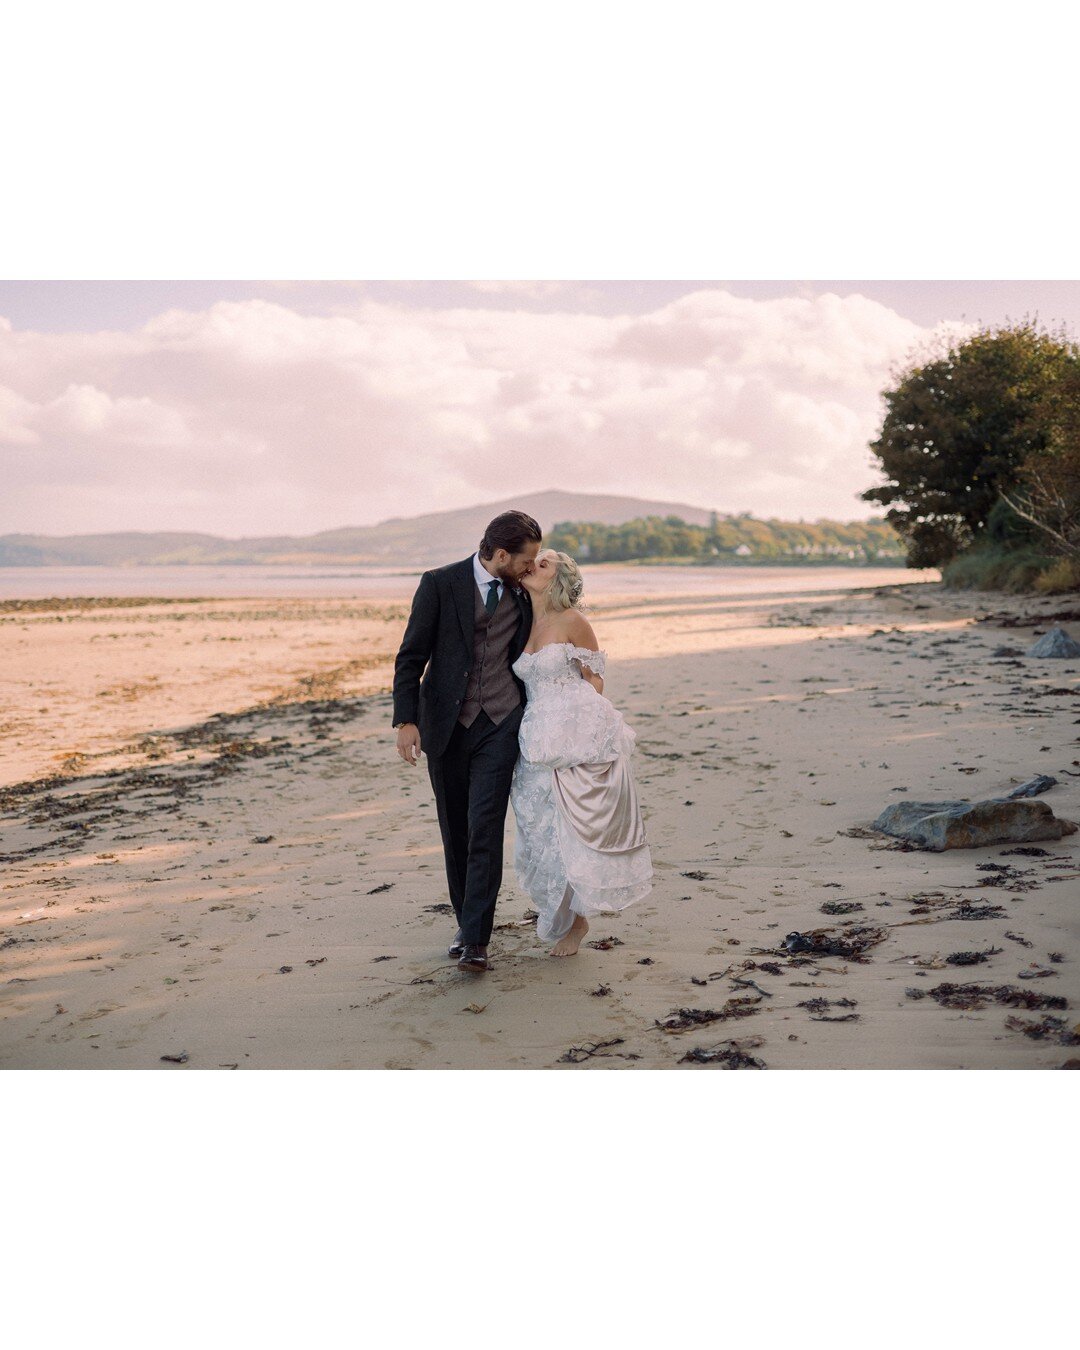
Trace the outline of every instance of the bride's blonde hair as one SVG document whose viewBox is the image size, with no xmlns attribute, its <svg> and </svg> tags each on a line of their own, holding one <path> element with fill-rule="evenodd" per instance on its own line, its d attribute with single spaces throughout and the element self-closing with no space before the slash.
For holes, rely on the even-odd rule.
<svg viewBox="0 0 1080 1350">
<path fill-rule="evenodd" d="M 580 570 L 575 560 L 568 554 L 552 549 L 548 549 L 544 552 L 557 558 L 556 572 L 548 591 L 549 603 L 552 610 L 560 611 L 572 608 L 585 611 L 588 607 L 582 600 L 583 584 Z"/>
</svg>

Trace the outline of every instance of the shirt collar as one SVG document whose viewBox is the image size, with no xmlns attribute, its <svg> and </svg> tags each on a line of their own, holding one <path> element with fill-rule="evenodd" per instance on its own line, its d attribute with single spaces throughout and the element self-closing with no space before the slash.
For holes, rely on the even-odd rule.
<svg viewBox="0 0 1080 1350">
<path fill-rule="evenodd" d="M 486 599 L 489 583 L 493 580 L 499 580 L 499 585 L 496 594 L 501 598 L 504 583 L 487 572 L 480 559 L 478 549 L 473 556 L 473 568 L 476 581 Z"/>
</svg>

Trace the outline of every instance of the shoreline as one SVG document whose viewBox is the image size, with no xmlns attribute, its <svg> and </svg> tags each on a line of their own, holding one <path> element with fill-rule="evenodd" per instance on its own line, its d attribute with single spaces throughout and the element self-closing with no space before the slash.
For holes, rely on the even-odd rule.
<svg viewBox="0 0 1080 1350">
<path fill-rule="evenodd" d="M 302 568 L 329 567 L 367 569 L 356 574 L 383 577 L 412 577 L 441 564 L 418 561 L 409 566 L 381 564 L 371 559 L 356 560 L 321 557 L 300 557 L 292 559 L 225 559 L 188 562 L 90 563 L 0 563 L 0 571 L 9 570 L 17 573 L 83 570 L 87 571 L 184 570 L 199 568 L 240 568 L 263 569 L 294 567 Z M 747 557 L 726 556 L 713 558 L 689 557 L 682 555 L 594 560 L 582 555 L 577 561 L 591 570 L 606 567 L 699 567 L 710 570 L 727 567 L 766 566 L 782 567 L 829 566 L 847 569 L 903 568 L 905 554 L 897 553 L 859 561 L 836 555 L 805 557 L 790 555 Z M 909 569 L 936 572 L 937 568 Z"/>
</svg>

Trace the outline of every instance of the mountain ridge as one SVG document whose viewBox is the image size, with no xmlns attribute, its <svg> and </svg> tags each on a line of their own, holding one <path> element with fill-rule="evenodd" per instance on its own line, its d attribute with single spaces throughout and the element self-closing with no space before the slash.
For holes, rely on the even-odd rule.
<svg viewBox="0 0 1080 1350">
<path fill-rule="evenodd" d="M 708 524 L 711 511 L 696 506 L 611 494 L 585 494 L 552 489 L 446 511 L 427 512 L 414 517 L 394 516 L 369 526 L 345 526 L 304 535 L 278 535 L 229 537 L 196 531 L 121 531 L 65 535 L 19 533 L 0 535 L 0 566 L 97 565 L 173 565 L 187 563 L 294 563 L 310 561 L 386 564 L 395 561 L 429 564 L 474 551 L 489 520 L 505 511 L 518 508 L 534 516 L 545 532 L 562 521 L 587 519 L 614 526 L 642 515 L 675 515 L 693 524 Z"/>
</svg>

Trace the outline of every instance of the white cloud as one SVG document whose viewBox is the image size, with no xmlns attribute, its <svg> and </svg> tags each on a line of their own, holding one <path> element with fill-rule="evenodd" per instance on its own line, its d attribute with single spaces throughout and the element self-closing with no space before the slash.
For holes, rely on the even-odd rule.
<svg viewBox="0 0 1080 1350">
<path fill-rule="evenodd" d="M 13 389 L 0 385 L 0 445 L 32 446 L 38 443 L 40 437 L 30 424 L 36 408 L 34 404 Z"/>
<path fill-rule="evenodd" d="M 417 309 L 360 298 L 349 313 L 305 314 L 288 307 L 285 286 L 280 304 L 260 299 L 163 312 L 135 331 L 64 334 L 17 332 L 0 320 L 0 443 L 6 470 L 0 532 L 184 528 L 228 534 L 300 533 L 556 487 L 684 500 L 721 510 L 854 518 L 870 514 L 856 494 L 874 481 L 867 460 L 890 370 L 928 331 L 861 295 L 751 300 L 714 287 L 688 294 L 643 316 L 471 308 Z"/>
</svg>

